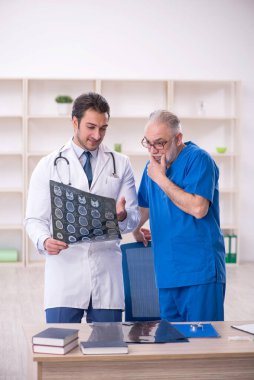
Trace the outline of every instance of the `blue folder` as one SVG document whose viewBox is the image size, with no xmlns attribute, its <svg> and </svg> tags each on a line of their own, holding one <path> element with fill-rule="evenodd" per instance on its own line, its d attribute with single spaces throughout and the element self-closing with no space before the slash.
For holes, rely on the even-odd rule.
<svg viewBox="0 0 254 380">
<path fill-rule="evenodd" d="M 172 323 L 173 326 L 181 333 L 187 338 L 216 338 L 221 336 L 219 334 L 216 330 L 211 323 L 203 323 L 197 324 L 199 323 L 192 323 L 182 324 Z"/>
</svg>

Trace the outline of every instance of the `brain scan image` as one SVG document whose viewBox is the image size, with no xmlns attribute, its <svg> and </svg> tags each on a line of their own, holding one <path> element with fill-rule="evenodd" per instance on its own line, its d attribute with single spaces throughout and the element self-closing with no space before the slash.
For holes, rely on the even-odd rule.
<svg viewBox="0 0 254 380">
<path fill-rule="evenodd" d="M 85 196 L 78 196 L 78 200 L 80 204 L 86 204 L 86 200 Z"/>
<path fill-rule="evenodd" d="M 94 207 L 98 208 L 100 205 L 99 201 L 94 199 L 91 199 L 91 206 Z"/>
<path fill-rule="evenodd" d="M 111 235 L 119 234 L 117 233 L 119 232 L 115 229 L 108 229 L 108 233 Z"/>
<path fill-rule="evenodd" d="M 107 211 L 105 214 L 105 218 L 110 220 L 114 220 L 114 216 L 113 212 Z"/>
<path fill-rule="evenodd" d="M 56 223 L 56 227 L 59 229 L 63 229 L 63 223 L 59 220 L 57 220 Z"/>
<path fill-rule="evenodd" d="M 89 235 L 89 230 L 87 228 L 83 227 L 81 227 L 80 230 L 80 234 L 83 235 Z"/>
<path fill-rule="evenodd" d="M 106 223 L 106 227 L 109 228 L 115 228 L 116 227 L 116 223 L 113 221 L 111 221 L 107 220 Z"/>
<path fill-rule="evenodd" d="M 75 222 L 75 218 L 73 214 L 71 213 L 67 213 L 66 216 L 67 221 L 70 223 L 74 223 Z"/>
<path fill-rule="evenodd" d="M 100 235 L 102 236 L 95 236 L 95 240 L 98 241 L 102 241 L 106 239 L 106 236 L 104 235 Z"/>
<path fill-rule="evenodd" d="M 66 198 L 69 200 L 74 200 L 74 195 L 72 191 L 70 191 L 66 190 Z"/>
<path fill-rule="evenodd" d="M 62 195 L 62 192 L 60 187 L 55 185 L 54 187 L 54 191 L 55 195 L 60 196 Z"/>
<path fill-rule="evenodd" d="M 91 213 L 92 217 L 95 218 L 100 218 L 101 216 L 100 212 L 97 210 L 92 210 Z"/>
<path fill-rule="evenodd" d="M 70 224 L 67 226 L 67 231 L 70 233 L 75 233 L 76 230 L 74 226 Z"/>
<path fill-rule="evenodd" d="M 78 212 L 79 214 L 84 216 L 87 215 L 87 211 L 85 207 L 83 206 L 78 206 Z"/>
<path fill-rule="evenodd" d="M 62 219 L 63 217 L 63 212 L 58 208 L 55 209 L 55 214 L 58 219 Z"/>
<path fill-rule="evenodd" d="M 100 220 L 98 219 L 93 219 L 92 222 L 92 226 L 96 228 L 98 228 L 102 227 L 102 224 Z"/>
<path fill-rule="evenodd" d="M 102 235 L 103 235 L 103 230 L 99 229 L 94 229 L 93 232 L 93 234 L 97 236 Z"/>
<path fill-rule="evenodd" d="M 73 203 L 69 201 L 67 201 L 66 204 L 66 208 L 69 212 L 73 212 L 75 208 Z"/>
<path fill-rule="evenodd" d="M 88 225 L 88 221 L 86 217 L 79 217 L 79 224 L 82 226 L 87 226 Z"/>
<path fill-rule="evenodd" d="M 59 239 L 63 239 L 63 234 L 59 232 L 57 234 L 57 238 Z"/>
<path fill-rule="evenodd" d="M 55 206 L 59 208 L 61 208 L 63 205 L 63 203 L 61 199 L 62 198 L 56 197 L 54 199 Z"/>
<path fill-rule="evenodd" d="M 82 239 L 81 240 L 85 242 L 89 242 L 92 240 L 88 237 L 82 237 Z"/>
</svg>

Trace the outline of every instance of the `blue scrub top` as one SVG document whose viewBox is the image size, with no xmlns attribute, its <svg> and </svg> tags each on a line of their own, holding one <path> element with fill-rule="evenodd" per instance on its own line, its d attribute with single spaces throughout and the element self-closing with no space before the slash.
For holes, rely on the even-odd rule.
<svg viewBox="0 0 254 380">
<path fill-rule="evenodd" d="M 187 142 L 185 147 L 178 156 L 166 173 L 167 177 L 186 192 L 204 197 L 210 201 L 210 206 L 207 215 L 201 219 L 197 219 L 181 210 L 175 205 L 157 184 L 147 176 L 147 165 L 144 171 L 138 194 L 139 207 L 149 208 L 150 214 L 150 224 L 152 236 L 157 286 L 161 288 L 168 288 L 195 285 L 214 282 L 225 282 L 225 254 L 224 239 L 220 229 L 219 208 L 219 192 L 218 188 L 219 170 L 211 156 L 192 142 Z"/>
</svg>

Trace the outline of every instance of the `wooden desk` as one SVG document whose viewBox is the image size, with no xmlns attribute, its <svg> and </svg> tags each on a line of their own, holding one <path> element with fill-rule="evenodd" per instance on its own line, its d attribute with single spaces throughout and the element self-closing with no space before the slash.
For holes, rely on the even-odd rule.
<svg viewBox="0 0 254 380">
<path fill-rule="evenodd" d="M 252 322 L 213 322 L 214 326 L 220 334 L 222 338 L 199 339 L 195 338 L 185 343 L 153 344 L 148 345 L 142 344 L 129 345 L 129 354 L 123 355 L 82 355 L 79 347 L 64 356 L 44 354 L 34 354 L 32 350 L 31 337 L 35 334 L 49 326 L 64 326 L 62 325 L 51 325 L 23 326 L 29 345 L 29 362 L 35 366 L 34 371 L 30 373 L 32 379 L 71 380 L 111 380 L 139 380 L 143 379 L 148 380 L 168 379 L 213 380 L 235 379 L 240 380 L 254 380 L 254 341 L 229 341 L 228 336 L 242 335 L 246 336 L 247 334 L 231 328 L 231 324 L 254 323 Z M 91 330 L 87 324 L 66 324 L 65 327 L 78 328 L 80 340 L 86 340 Z"/>
</svg>

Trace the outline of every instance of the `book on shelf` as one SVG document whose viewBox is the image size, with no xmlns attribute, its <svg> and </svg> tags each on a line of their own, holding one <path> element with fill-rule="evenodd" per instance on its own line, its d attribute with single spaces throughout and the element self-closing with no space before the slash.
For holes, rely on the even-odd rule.
<svg viewBox="0 0 254 380">
<path fill-rule="evenodd" d="M 230 237 L 231 241 L 230 242 L 230 249 L 231 261 L 229 262 L 233 263 L 236 263 L 237 261 L 237 235 L 233 234 Z"/>
<path fill-rule="evenodd" d="M 224 237 L 225 248 L 226 256 L 226 263 L 236 263 L 237 261 L 237 235 L 235 234 L 225 234 Z"/>
<path fill-rule="evenodd" d="M 33 352 L 35 353 L 39 353 L 56 354 L 63 355 L 67 353 L 73 349 L 78 346 L 78 338 L 75 339 L 64 346 L 43 345 L 41 345 L 33 344 Z"/>
<path fill-rule="evenodd" d="M 118 322 L 107 322 L 103 323 L 95 322 L 90 325 L 91 331 L 90 335 L 87 341 L 80 342 L 80 349 L 83 354 L 101 355 L 112 354 L 128 354 L 128 346 L 123 338 L 122 323 Z"/>
<path fill-rule="evenodd" d="M 50 327 L 40 332 L 32 337 L 32 342 L 35 346 L 36 345 L 55 346 L 62 347 L 66 346 L 68 343 L 73 341 L 78 338 L 78 331 L 80 331 L 76 329 L 62 328 Z"/>
<path fill-rule="evenodd" d="M 230 235 L 228 234 L 224 234 L 224 238 L 225 252 L 226 255 L 225 259 L 226 263 L 230 263 L 231 259 L 230 250 Z"/>
<path fill-rule="evenodd" d="M 18 253 L 16 249 L 12 249 L 2 248 L 0 250 L 0 262 L 16 262 L 18 259 Z"/>
<path fill-rule="evenodd" d="M 82 341 L 84 342 L 80 342 L 80 347 L 83 354 L 91 354 L 96 355 L 96 354 L 100 355 L 109 354 L 127 354 L 128 352 L 128 344 L 123 341 Z"/>
</svg>

